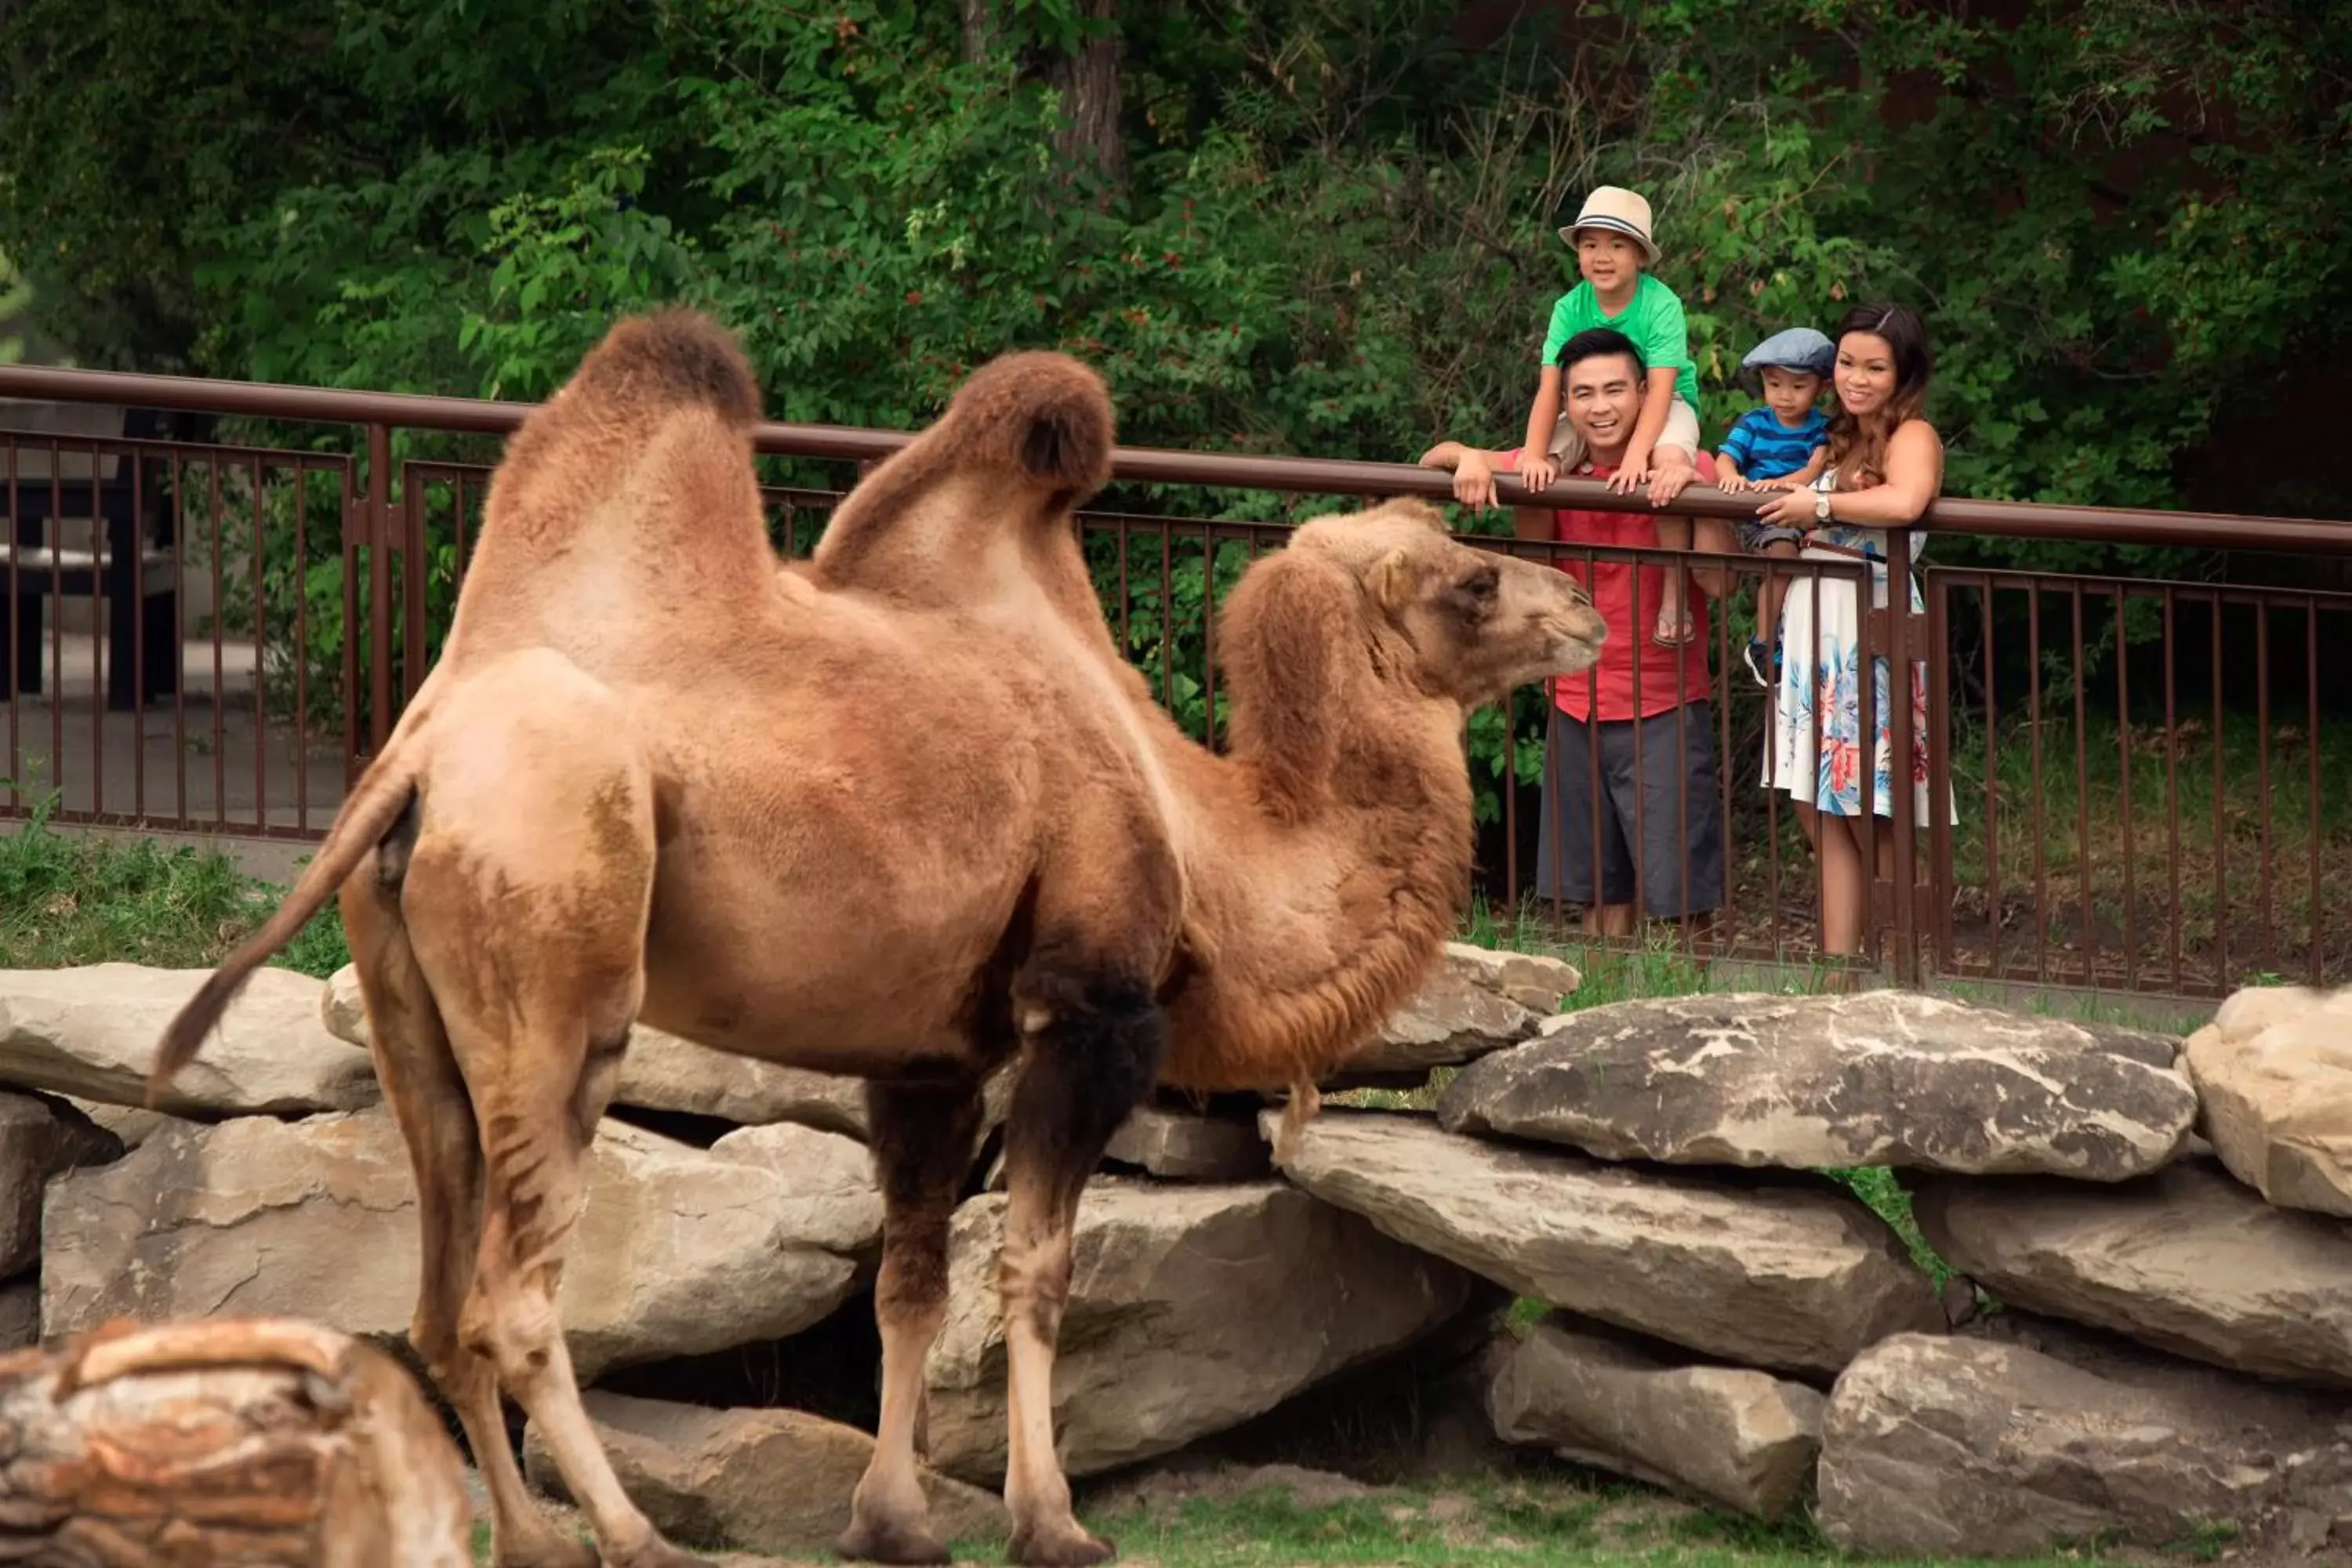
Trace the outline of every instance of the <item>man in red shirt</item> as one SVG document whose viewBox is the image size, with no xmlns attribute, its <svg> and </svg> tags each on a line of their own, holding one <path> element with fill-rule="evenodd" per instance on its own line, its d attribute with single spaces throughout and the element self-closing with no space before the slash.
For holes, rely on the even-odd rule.
<svg viewBox="0 0 2352 1568">
<path fill-rule="evenodd" d="M 1559 552 L 1555 563 L 1585 584 L 1612 632 L 1593 669 L 1553 683 L 1554 713 L 1548 743 L 1536 885 L 1546 898 L 1583 906 L 1586 931 L 1612 936 L 1632 932 L 1637 904 L 1653 918 L 1703 921 L 1723 903 L 1724 865 L 1706 649 L 1708 607 L 1703 595 L 1692 599 L 1693 640 L 1672 647 L 1641 634 L 1655 621 L 1665 557 L 1638 564 L 1625 555 Z M 1594 329 L 1570 338 L 1558 353 L 1566 410 L 1588 454 L 1577 474 L 1603 479 L 1615 470 L 1639 416 L 1645 368 L 1636 345 L 1614 329 Z M 1654 517 L 1643 513 L 1514 508 L 1517 537 L 1622 551 L 1660 551 Z M 1422 464 L 1454 470 L 1455 495 L 1467 505 L 1496 505 L 1494 473 L 1515 469 L 1520 451 L 1488 451 L 1446 441 L 1423 456 Z M 1696 478 L 1712 483 L 1712 457 L 1702 450 L 1696 463 L 1655 475 L 1647 493 L 1662 505 Z M 1691 576 L 1705 595 L 1717 574 L 1695 570 Z"/>
</svg>

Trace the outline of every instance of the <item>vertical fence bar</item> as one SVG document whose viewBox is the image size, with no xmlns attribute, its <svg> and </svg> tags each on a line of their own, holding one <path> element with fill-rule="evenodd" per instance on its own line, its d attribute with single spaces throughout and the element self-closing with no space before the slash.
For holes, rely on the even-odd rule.
<svg viewBox="0 0 2352 1568">
<path fill-rule="evenodd" d="M 101 447 L 94 440 L 90 445 L 89 476 L 91 562 L 89 581 L 92 758 L 90 809 L 94 815 L 105 812 L 105 750 L 110 682 L 113 674 L 108 656 L 105 587 L 111 542 L 100 485 L 104 458 Z"/>
<path fill-rule="evenodd" d="M 296 831 L 306 836 L 310 831 L 308 785 L 310 750 L 307 704 L 309 663 L 307 605 L 306 527 L 311 468 L 304 465 L 297 469 L 297 493 L 293 509 L 294 604 L 294 781 Z"/>
<path fill-rule="evenodd" d="M 2123 911 L 2125 991 L 2137 991 L 2139 963 L 2136 877 L 2136 842 L 2134 837 L 2132 763 L 2133 738 L 2128 677 L 2127 593 L 2125 584 L 2116 584 L 2115 613 L 2120 815 L 2123 841 L 2122 861 L 2124 893 Z"/>
<path fill-rule="evenodd" d="M 268 826 L 268 797 L 267 757 L 266 668 L 267 631 L 264 563 L 266 549 L 265 498 L 265 471 L 258 455 L 252 459 L 252 479 L 254 497 L 254 539 L 252 570 L 254 598 L 254 647 L 253 698 L 255 783 L 255 827 L 257 834 L 266 832 Z"/>
<path fill-rule="evenodd" d="M 2096 922 L 2094 889 L 2094 858 L 2090 827 L 2086 694 L 2087 670 L 2084 636 L 2085 614 L 2083 584 L 2072 584 L 2069 597 L 2075 766 L 2079 942 L 2082 949 L 2083 978 L 2085 984 L 2095 988 Z"/>
<path fill-rule="evenodd" d="M 2270 736 L 2270 690 L 2269 602 L 2258 594 L 2253 601 L 2256 654 L 2256 710 L 2258 838 L 2260 868 L 2258 881 L 2262 922 L 2264 967 L 2275 973 L 2279 966 L 2273 892 L 2273 858 Z"/>
<path fill-rule="evenodd" d="M 1893 868 L 1895 898 L 1896 971 L 1903 984 L 1916 986 L 1920 979 L 1916 922 L 1916 841 L 1918 792 L 1914 757 L 1915 742 L 1914 676 L 1907 648 L 1912 616 L 1911 574 L 1914 536 L 1909 527 L 1890 530 L 1887 575 L 1890 752 L 1891 825 L 1894 836 Z M 1865 765 L 1865 775 L 1874 774 L 1874 767 Z"/>
<path fill-rule="evenodd" d="M 24 677 L 22 649 L 31 647 L 37 659 L 37 620 L 32 624 L 33 637 L 28 640 L 24 618 L 28 608 L 22 593 L 20 552 L 26 539 L 19 481 L 19 442 L 12 437 L 7 445 L 8 569 L 9 638 L 5 656 L 8 662 L 8 801 L 12 813 L 23 807 L 23 770 L 20 700 Z"/>
<path fill-rule="evenodd" d="M 2310 921 L 2310 944 L 2307 967 L 2307 983 L 2315 988 L 2323 984 L 2323 937 L 2321 886 L 2320 743 L 2319 673 L 2317 624 L 2320 605 L 2316 597 L 2306 599 L 2306 742 L 2308 766 L 2307 794 Z"/>
<path fill-rule="evenodd" d="M 2185 911 L 2182 900 L 2179 778 L 2178 774 L 2179 745 L 2176 645 L 2177 595 L 2172 585 L 2165 586 L 2162 602 L 2166 755 L 2166 792 L 2168 816 L 2168 868 L 2169 880 L 2168 958 L 2170 984 L 2177 993 L 2181 989 L 2183 979 L 2181 938 Z"/>
<path fill-rule="evenodd" d="M 389 427 L 379 422 L 367 426 L 368 489 L 365 510 L 369 543 L 369 655 L 370 669 L 369 758 L 379 756 L 388 741 L 392 724 L 392 645 L 394 609 L 391 577 L 391 465 Z"/>
<path fill-rule="evenodd" d="M 1994 580 L 1990 574 L 1984 575 L 1979 599 L 1983 670 L 1984 811 L 1983 837 L 1989 938 L 1988 972 L 1996 977 L 2001 973 L 2001 941 L 2003 926 L 1997 759 L 2000 746 L 1993 615 Z"/>
<path fill-rule="evenodd" d="M 211 697 L 215 825 L 218 829 L 226 827 L 226 680 L 224 629 L 217 609 L 226 605 L 226 513 L 221 487 L 222 458 L 216 453 L 207 464 L 207 501 L 210 524 L 213 603 L 215 607 L 211 637 L 214 677 Z"/>
<path fill-rule="evenodd" d="M 2028 831 L 2033 852 L 2035 942 L 2034 973 L 2037 983 L 2046 983 L 2048 976 L 2048 927 L 2049 900 L 2046 860 L 2046 795 L 2043 777 L 2041 676 L 2041 608 L 2039 583 L 2030 582 L 2027 585 L 2028 618 L 2028 724 L 2031 746 L 2032 795 L 2027 805 Z"/>
<path fill-rule="evenodd" d="M 146 818 L 145 779 L 145 719 L 148 698 L 146 674 L 149 653 L 146 636 L 145 522 L 144 456 L 135 450 L 128 455 L 131 481 L 131 603 L 132 616 L 132 710 L 131 718 L 134 816 L 142 820 Z"/>
<path fill-rule="evenodd" d="M 1951 812 L 1937 809 L 1937 803 L 1955 797 L 1950 777 L 1951 684 L 1949 662 L 1948 581 L 1943 574 L 1932 569 L 1924 574 L 1924 595 L 1927 612 L 1928 670 L 1927 676 L 1929 837 L 1928 899 L 1935 914 L 1933 946 L 1938 969 L 1948 972 L 1953 966 L 1952 908 L 1956 892 Z"/>
<path fill-rule="evenodd" d="M 2230 985 L 2229 935 L 2230 914 L 2226 878 L 2227 837 L 2224 784 L 2223 634 L 2224 600 L 2218 589 L 2210 595 L 2211 616 L 2210 642 L 2211 690 L 2210 719 L 2214 903 L 2213 919 L 2217 953 L 2215 984 L 2225 992 Z"/>
<path fill-rule="evenodd" d="M 342 563 L 341 584 L 343 609 L 341 673 L 344 779 L 346 792 L 356 783 L 363 753 L 361 734 L 358 648 L 361 634 L 358 576 L 368 531 L 366 502 L 358 496 L 358 476 L 347 468 L 342 474 L 340 500 Z"/>
</svg>

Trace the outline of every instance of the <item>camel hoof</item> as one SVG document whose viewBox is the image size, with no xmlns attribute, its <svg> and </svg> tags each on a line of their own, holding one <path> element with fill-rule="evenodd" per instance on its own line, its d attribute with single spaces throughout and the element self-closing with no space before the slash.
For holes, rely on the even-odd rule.
<svg viewBox="0 0 2352 1568">
<path fill-rule="evenodd" d="M 1019 1527 L 1008 1546 L 1007 1561 L 1024 1568 L 1089 1568 L 1117 1556 L 1115 1542 L 1090 1532 L 1072 1520 L 1064 1521 L 1066 1528 Z"/>
<path fill-rule="evenodd" d="M 925 1528 L 883 1521 L 855 1520 L 836 1541 L 836 1550 L 845 1559 L 889 1564 L 939 1564 L 951 1562 L 950 1552 Z"/>
</svg>

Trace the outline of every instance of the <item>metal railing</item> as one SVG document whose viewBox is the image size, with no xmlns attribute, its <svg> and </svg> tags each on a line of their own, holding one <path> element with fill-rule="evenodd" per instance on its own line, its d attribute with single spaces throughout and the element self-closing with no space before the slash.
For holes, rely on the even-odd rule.
<svg viewBox="0 0 2352 1568">
<path fill-rule="evenodd" d="M 502 437 L 530 411 L 527 404 L 0 366 L 0 396 L 121 410 L 175 410 L 311 428 L 317 446 L 0 428 L 5 494 L 4 816 L 54 798 L 58 819 L 163 830 L 315 838 L 430 668 L 478 526 L 496 442 L 395 459 L 404 440 Z M 2338 868 L 2352 868 L 2352 830 L 2327 809 L 2352 784 L 2328 773 L 2321 651 L 2352 595 L 1929 565 L 1919 615 L 1900 591 L 1861 618 L 1862 712 L 1873 710 L 1878 668 L 1925 672 L 1929 803 L 1962 805 L 1918 823 L 1910 788 L 1890 792 L 1891 858 L 1874 876 L 1864 960 L 1951 974 L 2207 994 L 2253 973 L 2352 980 L 2352 935 L 2331 925 L 2325 894 Z M 1713 828 L 1723 847 L 1723 900 L 1708 921 L 1667 928 L 1689 952 L 1817 962 L 1821 874 L 1781 795 L 1755 787 L 1772 699 L 1738 671 L 1733 622 L 1767 571 L 1790 593 L 1864 575 L 1852 564 L 1695 554 L 1685 564 L 1727 574 L 1707 644 L 1685 653 L 1707 665 Z M 1100 510 L 1084 518 L 1085 544 L 1114 635 L 1197 739 L 1217 743 L 1221 701 L 1213 639 L 1218 597 L 1287 524 Z M 2352 556 L 2352 524 L 1940 499 L 1916 528 L 1888 530 L 1887 582 L 1905 583 L 1923 541 L 1955 534 Z M 1126 448 L 1113 458 L 1118 483 L 1324 498 L 1451 495 L 1448 475 L 1407 465 Z M 1481 894 L 1506 919 L 1558 914 L 1529 890 L 1545 760 L 1562 740 L 1556 708 L 1525 694 L 1505 719 L 1481 845 Z M 887 457 L 908 433 L 769 422 L 754 438 L 763 456 L 853 465 Z M 806 550 L 837 493 L 833 484 L 767 486 L 779 550 Z M 1594 570 L 1665 554 L 1475 536 L 1468 542 Z M 1565 479 L 1543 494 L 1546 506 L 1647 511 L 1594 481 Z M 1668 511 L 1731 521 L 1751 515 L 1755 501 L 1695 485 Z M 2191 641 L 2210 656 L 2193 714 L 2179 686 Z M 2280 673 L 2300 681 L 2290 734 L 2272 723 Z M 1891 702 L 1894 755 L 1912 754 L 1912 706 Z M 2161 689 L 2162 724 L 2134 724 Z M 1504 504 L 1527 499 L 1506 474 Z"/>
</svg>

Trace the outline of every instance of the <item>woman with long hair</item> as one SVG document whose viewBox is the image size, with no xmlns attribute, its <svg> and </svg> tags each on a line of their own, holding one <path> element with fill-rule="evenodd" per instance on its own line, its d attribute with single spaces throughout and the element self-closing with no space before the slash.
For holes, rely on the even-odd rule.
<svg viewBox="0 0 2352 1568">
<path fill-rule="evenodd" d="M 1890 667 L 1884 652 L 1873 658 L 1874 722 L 1866 732 L 1861 717 L 1862 616 L 1855 582 L 1842 575 L 1792 585 L 1783 597 L 1780 626 L 1782 666 L 1765 739 L 1762 784 L 1788 794 L 1822 866 L 1821 942 L 1825 952 L 1850 955 L 1861 948 L 1873 874 L 1892 876 L 1894 791 Z M 1919 316 L 1899 304 L 1872 304 L 1851 310 L 1838 327 L 1832 377 L 1839 408 L 1830 425 L 1825 470 L 1811 488 L 1780 492 L 1758 507 L 1759 519 L 1804 532 L 1801 558 L 1867 563 L 1874 607 L 1885 608 L 1888 595 L 1887 530 L 1915 523 L 1939 492 L 1943 468 L 1943 445 L 1923 413 L 1933 361 Z M 1910 665 L 1908 697 L 1913 711 L 1911 754 L 1904 770 L 1914 793 L 1913 824 L 1924 826 L 1928 807 L 1925 667 Z M 1864 815 L 1862 770 L 1872 768 L 1872 813 Z M 1907 582 L 1911 610 L 1923 610 L 1916 576 Z"/>
</svg>

